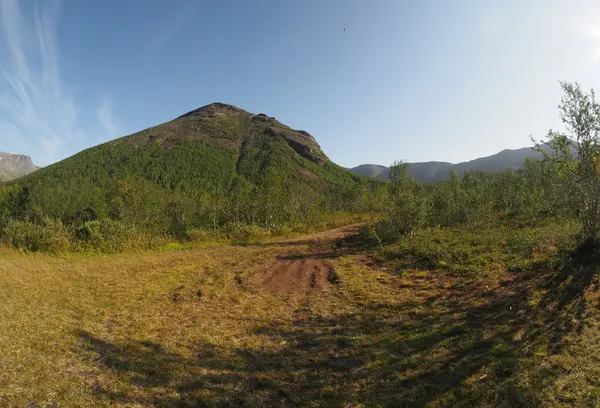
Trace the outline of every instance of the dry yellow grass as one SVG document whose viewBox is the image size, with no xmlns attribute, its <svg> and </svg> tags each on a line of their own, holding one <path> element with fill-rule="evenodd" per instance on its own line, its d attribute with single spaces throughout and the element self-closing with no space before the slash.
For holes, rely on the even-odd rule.
<svg viewBox="0 0 600 408">
<path fill-rule="evenodd" d="M 62 257 L 27 255 L 5 250 L 0 253 L 0 386 L 0 406 L 121 406 L 125 407 L 178 406 L 338 406 L 342 407 L 429 406 L 595 406 L 598 402 L 598 322 L 589 308 L 597 304 L 596 295 L 588 290 L 573 298 L 573 283 L 556 281 L 556 274 L 525 274 L 519 279 L 508 273 L 492 277 L 460 276 L 434 270 L 395 270 L 394 262 L 373 263 L 372 258 L 348 244 L 334 245 L 334 235 L 314 235 L 301 240 L 156 253 Z M 322 289 L 291 290 L 274 292 L 261 285 L 261 277 L 273 262 L 303 263 L 306 258 L 332 266 L 337 275 Z"/>
<path fill-rule="evenodd" d="M 276 353 L 286 345 L 283 339 L 260 333 L 257 328 L 291 320 L 310 301 L 310 312 L 327 309 L 327 296 L 315 293 L 274 294 L 245 283 L 253 272 L 260 272 L 288 247 L 284 243 L 273 246 L 223 247 L 185 251 L 89 257 L 55 257 L 43 255 L 22 255 L 14 251 L 2 250 L 0 265 L 0 312 L 5 318 L 0 321 L 0 403 L 17 406 L 55 404 L 62 406 L 85 406 L 115 403 L 125 406 L 180 405 L 188 401 L 190 405 L 226 403 L 238 393 L 235 372 L 236 350 L 252 353 Z M 304 252 L 308 246 L 301 243 L 293 249 Z M 207 355 L 207 364 L 203 365 L 199 355 Z M 202 382 L 208 379 L 205 386 L 193 386 L 194 382 Z M 228 367 L 219 367 L 219 360 L 227 362 Z M 256 404 L 263 403 L 259 394 Z"/>
<path fill-rule="evenodd" d="M 12 252 L 4 252 L 0 264 L 0 312 L 5 318 L 0 321 L 1 400 L 18 404 L 34 401 L 41 404 L 58 402 L 62 405 L 82 406 L 96 403 L 94 389 L 122 381 L 118 377 L 104 376 L 93 363 L 98 350 L 86 352 L 86 338 L 127 346 L 139 342 L 155 342 L 174 353 L 199 340 L 218 339 L 221 343 L 228 335 L 243 337 L 245 328 L 243 316 L 247 313 L 258 316 L 266 305 L 245 299 L 234 285 L 232 267 L 246 268 L 264 255 L 256 250 L 250 258 L 246 256 L 249 250 L 237 247 L 235 252 L 223 249 L 138 255 L 132 254 L 118 256 L 58 258 L 46 256 L 21 256 Z"/>
</svg>

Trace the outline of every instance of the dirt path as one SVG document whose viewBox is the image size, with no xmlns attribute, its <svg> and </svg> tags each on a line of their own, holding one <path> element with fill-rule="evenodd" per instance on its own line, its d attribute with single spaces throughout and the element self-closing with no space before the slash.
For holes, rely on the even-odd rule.
<svg viewBox="0 0 600 408">
<path fill-rule="evenodd" d="M 354 224 L 335 229 L 278 242 L 271 245 L 291 248 L 280 253 L 268 264 L 263 264 L 254 275 L 252 279 L 253 283 L 260 288 L 276 293 L 296 293 L 305 294 L 315 291 L 322 291 L 329 284 L 335 283 L 338 278 L 335 269 L 328 259 L 335 257 L 333 247 L 336 241 L 357 233 L 359 224 Z"/>
<path fill-rule="evenodd" d="M 358 229 L 361 223 L 347 225 L 334 229 L 311 234 L 306 235 L 282 241 L 280 241 L 284 243 L 295 242 L 331 244 L 335 241 L 358 233 Z"/>
</svg>

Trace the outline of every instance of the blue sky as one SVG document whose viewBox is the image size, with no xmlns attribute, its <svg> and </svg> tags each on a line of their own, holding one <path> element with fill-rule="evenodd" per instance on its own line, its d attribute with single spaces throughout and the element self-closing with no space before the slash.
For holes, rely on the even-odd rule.
<svg viewBox="0 0 600 408">
<path fill-rule="evenodd" d="M 541 139 L 549 128 L 561 128 L 556 109 L 561 95 L 558 80 L 578 80 L 585 88 L 600 87 L 600 1 L 511 0 L 501 1 L 302 0 L 212 1 L 193 0 L 43 1 L 0 0 L 0 151 L 30 154 L 38 164 L 47 165 L 89 147 L 169 120 L 198 107 L 217 101 L 230 103 L 255 113 L 264 112 L 291 126 L 312 132 L 331 159 L 345 167 L 366 163 L 388 164 L 397 159 L 413 161 L 440 160 L 457 162 L 529 145 L 529 134 Z"/>
</svg>

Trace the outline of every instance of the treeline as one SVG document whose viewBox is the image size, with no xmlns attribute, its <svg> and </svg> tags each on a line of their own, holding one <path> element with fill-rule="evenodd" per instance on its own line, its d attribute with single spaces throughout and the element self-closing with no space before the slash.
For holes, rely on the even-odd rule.
<svg viewBox="0 0 600 408">
<path fill-rule="evenodd" d="M 549 215 L 564 215 L 572 213 L 570 207 L 563 205 L 566 198 L 557 187 L 561 180 L 561 174 L 556 167 L 545 161 L 536 161 L 527 159 L 522 169 L 511 169 L 501 173 L 472 172 L 466 171 L 461 178 L 455 171 L 451 170 L 449 180 L 430 184 L 421 184 L 408 174 L 408 164 L 399 162 L 391 166 L 390 199 L 392 204 L 388 210 L 388 217 L 385 226 L 390 233 L 411 234 L 415 229 L 431 226 L 447 227 L 461 225 L 482 225 L 502 219 L 526 219 L 530 220 Z"/>
<path fill-rule="evenodd" d="M 526 160 L 522 169 L 506 171 L 502 173 L 466 172 L 461 179 L 455 172 L 450 171 L 450 180 L 429 185 L 421 184 L 408 175 L 408 165 L 399 161 L 391 167 L 390 197 L 391 203 L 386 220 L 378 226 L 376 233 L 383 236 L 411 235 L 415 229 L 433 226 L 484 225 L 493 222 L 512 220 L 534 222 L 543 217 L 567 217 L 576 218 L 581 222 L 583 240 L 597 245 L 600 241 L 600 106 L 595 100 L 594 92 L 585 93 L 578 84 L 561 83 L 564 93 L 559 109 L 561 118 L 567 130 L 566 134 L 550 131 L 545 143 L 536 143 L 536 149 L 545 156 L 541 161 Z"/>
<path fill-rule="evenodd" d="M 155 181 L 139 176 L 131 176 L 107 180 L 76 192 L 70 191 L 58 183 L 50 187 L 41 183 L 15 183 L 0 187 L 0 232 L 2 241 L 14 247 L 35 251 L 88 251 L 117 252 L 132 248 L 149 248 L 166 241 L 183 241 L 207 239 L 217 234 L 241 238 L 264 234 L 283 234 L 295 231 L 301 231 L 341 213 L 381 212 L 386 208 L 387 192 L 385 183 L 365 178 L 358 178 L 351 183 L 319 188 L 303 179 L 292 179 L 270 169 L 256 185 L 241 177 L 235 176 L 225 188 L 219 184 L 205 185 L 203 189 L 186 189 L 185 182 L 173 189 L 167 189 Z"/>
</svg>

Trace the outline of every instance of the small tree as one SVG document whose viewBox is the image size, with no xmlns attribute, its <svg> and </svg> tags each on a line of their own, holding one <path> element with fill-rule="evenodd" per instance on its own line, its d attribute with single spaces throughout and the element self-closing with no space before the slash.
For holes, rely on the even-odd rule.
<svg viewBox="0 0 600 408">
<path fill-rule="evenodd" d="M 393 232 L 395 232 L 411 236 L 414 230 L 423 226 L 426 220 L 428 211 L 428 204 L 425 193 L 422 186 L 412 177 L 408 175 L 408 164 L 403 162 L 397 161 L 390 168 L 390 196 L 392 204 L 389 213 L 389 219 Z"/>
<path fill-rule="evenodd" d="M 559 106 L 561 120 L 566 126 L 567 134 L 550 131 L 546 143 L 551 148 L 550 152 L 545 151 L 539 143 L 537 148 L 544 153 L 546 163 L 549 161 L 561 179 L 568 181 L 568 189 L 564 189 L 562 193 L 567 194 L 581 221 L 585 238 L 597 244 L 600 240 L 600 179 L 596 173 L 596 159 L 600 151 L 600 106 L 595 99 L 595 94 L 593 90 L 588 93 L 583 91 L 578 83 L 561 82 L 564 93 Z M 575 151 L 573 156 L 573 145 Z"/>
</svg>

